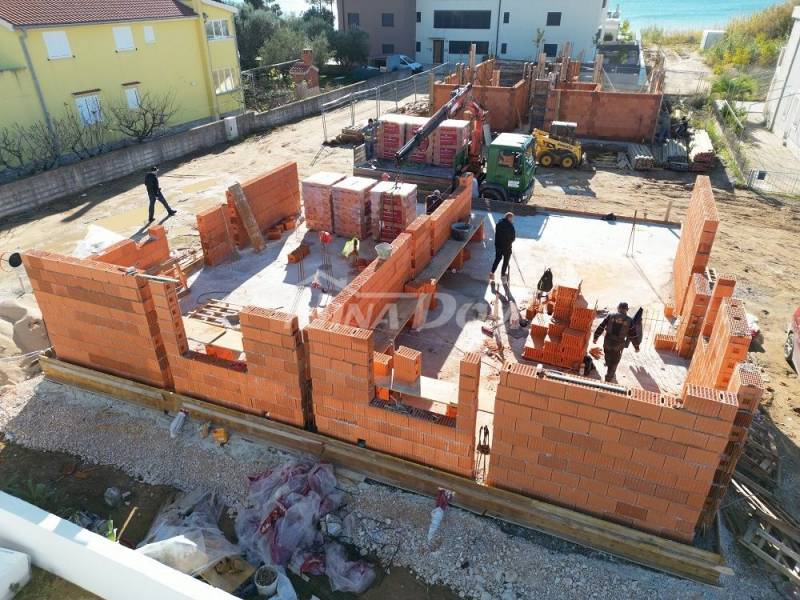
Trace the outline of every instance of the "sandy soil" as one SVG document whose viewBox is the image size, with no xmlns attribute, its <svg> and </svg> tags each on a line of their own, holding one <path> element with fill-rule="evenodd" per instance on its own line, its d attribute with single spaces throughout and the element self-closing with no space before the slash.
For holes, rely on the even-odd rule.
<svg viewBox="0 0 800 600">
<path fill-rule="evenodd" d="M 800 230 L 800 203 L 782 201 L 732 189 L 722 169 L 712 175 L 722 222 L 711 262 L 718 271 L 733 273 L 739 278 L 738 295 L 746 300 L 748 310 L 759 318 L 764 341 L 753 345 L 753 359 L 763 366 L 769 378 L 769 411 L 794 450 L 800 433 L 800 416 L 793 412 L 794 398 L 800 394 L 800 381 L 781 356 L 788 317 L 800 303 L 800 285 L 797 267 L 797 241 Z M 302 176 L 317 170 L 349 170 L 353 163 L 350 149 L 322 146 L 321 119 L 317 117 L 252 137 L 239 144 L 221 147 L 208 154 L 162 165 L 162 183 L 168 198 L 180 211 L 177 217 L 166 220 L 173 248 L 197 242 L 193 213 L 223 199 L 222 191 L 231 180 L 245 178 L 288 160 L 296 160 Z M 565 171 L 541 169 L 538 175 L 533 203 L 544 206 L 576 208 L 598 212 L 664 218 L 669 209 L 670 220 L 679 220 L 686 210 L 694 175 L 657 171 L 645 175 L 626 171 Z M 146 211 L 141 175 L 131 175 L 56 204 L 39 213 L 27 215 L 0 226 L 0 246 L 7 249 L 46 248 L 70 253 L 92 223 L 126 236 L 141 234 Z M 17 287 L 15 275 L 0 271 L 0 298 Z M 332 120 L 341 125 L 349 121 L 349 113 L 339 112 Z M 371 103 L 362 103 L 356 119 L 369 115 Z M 329 132 L 335 127 L 329 120 Z"/>
</svg>

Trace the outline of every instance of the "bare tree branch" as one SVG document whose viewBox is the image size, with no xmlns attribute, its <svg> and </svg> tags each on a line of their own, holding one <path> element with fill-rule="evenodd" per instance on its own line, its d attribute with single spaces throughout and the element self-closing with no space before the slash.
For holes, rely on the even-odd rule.
<svg viewBox="0 0 800 600">
<path fill-rule="evenodd" d="M 178 110 L 173 93 L 157 94 L 146 92 L 140 96 L 137 108 L 130 108 L 126 102 L 121 101 L 109 104 L 108 109 L 113 116 L 112 128 L 128 137 L 133 138 L 141 142 L 161 132 Z"/>
</svg>

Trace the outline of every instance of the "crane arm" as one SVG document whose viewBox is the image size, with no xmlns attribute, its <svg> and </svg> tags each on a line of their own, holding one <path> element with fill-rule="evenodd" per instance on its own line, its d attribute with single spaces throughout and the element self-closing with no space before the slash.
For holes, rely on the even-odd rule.
<svg viewBox="0 0 800 600">
<path fill-rule="evenodd" d="M 431 116 L 426 124 L 416 132 L 412 138 L 401 148 L 396 152 L 395 157 L 397 163 L 399 164 L 405 161 L 425 139 L 431 135 L 442 122 L 461 109 L 465 101 L 469 96 L 472 89 L 472 84 L 470 83 L 454 90 L 451 99 Z"/>
</svg>

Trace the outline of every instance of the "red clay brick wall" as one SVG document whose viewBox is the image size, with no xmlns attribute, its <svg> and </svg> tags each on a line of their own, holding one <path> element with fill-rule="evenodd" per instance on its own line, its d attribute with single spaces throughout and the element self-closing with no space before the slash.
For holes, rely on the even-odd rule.
<svg viewBox="0 0 800 600">
<path fill-rule="evenodd" d="M 549 129 L 550 125 L 553 121 L 571 121 L 577 123 L 577 135 L 583 137 L 625 141 L 649 142 L 653 135 L 661 104 L 662 94 L 657 94 L 612 92 L 600 90 L 590 91 L 579 89 L 569 89 L 560 84 L 558 88 L 552 89 L 548 97 L 545 118 L 545 129 Z"/>
<path fill-rule="evenodd" d="M 488 110 L 488 120 L 492 130 L 513 131 L 518 127 L 525 103 L 525 84 L 521 81 L 513 87 L 497 87 L 478 85 L 473 85 L 473 97 L 483 109 Z M 435 83 L 434 88 L 434 111 L 438 109 L 449 101 L 451 92 L 461 86 L 455 84 Z"/>
<path fill-rule="evenodd" d="M 681 235 L 673 266 L 675 312 L 682 315 L 686 295 L 695 273 L 703 273 L 708 265 L 711 251 L 719 224 L 719 218 L 709 176 L 697 176 L 687 213 L 682 223 Z"/>
<path fill-rule="evenodd" d="M 490 485 L 518 491 L 684 541 L 690 541 L 730 434 L 737 406 L 713 390 L 691 389 L 682 408 L 680 400 L 637 390 L 623 394 L 537 377 L 532 366 L 513 364 L 502 370 L 495 405 L 494 428 L 488 481 Z"/>
<path fill-rule="evenodd" d="M 175 391 L 247 412 L 264 415 L 272 419 L 301 427 L 305 425 L 307 412 L 306 400 L 305 349 L 296 317 L 277 311 L 249 306 L 240 311 L 240 322 L 246 361 L 220 359 L 189 350 L 174 283 L 150 281 L 158 323 L 172 370 Z"/>
<path fill-rule="evenodd" d="M 300 211 L 300 186 L 296 162 L 289 162 L 241 184 L 244 192 L 256 221 L 261 231 L 265 231 L 272 227 L 285 218 L 296 216 Z M 226 195 L 230 216 L 233 226 L 232 234 L 239 248 L 247 247 L 249 240 L 240 217 L 236 212 L 232 193 L 227 190 Z"/>
<path fill-rule="evenodd" d="M 252 413 L 260 413 L 252 404 L 248 395 L 248 383 L 245 363 L 220 359 L 198 352 L 189 351 L 182 319 L 180 315 L 175 284 L 167 282 L 149 281 L 158 317 L 158 323 L 167 353 L 173 376 L 175 392 L 207 400 L 214 403 Z"/>
<path fill-rule="evenodd" d="M 748 349 L 752 339 L 748 327 L 743 301 L 733 298 L 723 298 L 714 323 L 711 336 L 708 340 L 700 337 L 690 364 L 686 380 L 687 384 L 698 384 L 722 390 L 727 389 L 738 363 L 746 362 Z"/>
<path fill-rule="evenodd" d="M 702 331 L 705 318 L 709 308 L 711 293 L 708 281 L 704 274 L 694 273 L 691 278 L 681 317 L 681 321 L 676 334 L 678 355 L 687 358 L 692 356 Z"/>
<path fill-rule="evenodd" d="M 23 255 L 23 260 L 48 331 L 48 335 L 58 357 L 66 361 L 159 387 L 170 387 L 172 382 L 165 349 L 159 335 L 154 306 L 147 279 L 139 275 L 126 275 L 126 267 L 39 251 L 29 251 Z"/>
<path fill-rule="evenodd" d="M 728 389 L 729 394 L 735 395 L 738 403 L 738 408 L 730 436 L 730 440 L 724 451 L 723 456 L 714 478 L 714 482 L 708 495 L 701 520 L 701 524 L 707 527 L 711 525 L 736 469 L 736 465 L 743 451 L 747 436 L 749 427 L 763 395 L 764 386 L 759 370 L 755 365 L 747 363 L 740 363 L 732 374 Z"/>
<path fill-rule="evenodd" d="M 317 428 L 321 433 L 353 443 L 361 440 L 370 448 L 467 476 L 472 476 L 473 469 L 475 412 L 477 408 L 477 389 L 473 392 L 466 384 L 466 380 L 477 380 L 474 359 L 468 359 L 462 366 L 466 396 L 473 393 L 475 398 L 473 405 L 467 400 L 459 409 L 457 418 L 448 417 L 409 407 L 397 411 L 395 404 L 375 398 L 373 336 L 371 331 L 318 320 L 307 327 L 310 368 L 313 385 L 313 408 Z"/>
<path fill-rule="evenodd" d="M 248 306 L 239 313 L 247 364 L 248 393 L 253 408 L 273 419 L 301 427 L 305 425 L 310 413 L 306 367 L 305 347 L 299 327 L 297 316 L 274 310 Z"/>
<path fill-rule="evenodd" d="M 736 282 L 736 276 L 724 274 L 718 274 L 714 285 L 710 302 L 703 326 L 702 335 L 706 337 L 710 336 L 723 299 L 732 297 L 735 290 Z"/>
<path fill-rule="evenodd" d="M 163 225 L 158 225 L 148 228 L 148 236 L 138 243 L 131 240 L 123 240 L 112 245 L 100 252 L 90 257 L 91 260 L 123 266 L 132 266 L 142 270 L 147 270 L 159 265 L 169 259 L 170 255 L 166 232 Z"/>
<path fill-rule="evenodd" d="M 464 220 L 469 217 L 471 209 L 472 185 L 473 174 L 468 174 L 461 177 L 457 188 L 430 216 L 432 231 L 432 254 L 436 254 L 450 237 L 452 224 Z"/>
<path fill-rule="evenodd" d="M 228 220 L 228 208 L 224 205 L 219 205 L 200 212 L 196 215 L 198 231 L 204 258 L 204 263 L 208 266 L 215 266 L 225 261 L 235 250 Z"/>
</svg>

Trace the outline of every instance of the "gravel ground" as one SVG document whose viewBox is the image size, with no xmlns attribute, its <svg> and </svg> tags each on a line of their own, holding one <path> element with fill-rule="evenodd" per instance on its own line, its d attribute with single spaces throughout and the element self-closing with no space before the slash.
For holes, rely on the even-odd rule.
<svg viewBox="0 0 800 600">
<path fill-rule="evenodd" d="M 361 552 L 376 555 L 386 567 L 407 567 L 428 584 L 446 584 L 463 597 L 477 600 L 547 598 L 674 598 L 678 599 L 773 598 L 779 596 L 765 575 L 743 559 L 727 531 L 723 531 L 724 552 L 737 576 L 725 578 L 724 588 L 713 588 L 654 572 L 544 535 L 510 526 L 457 509 L 449 509 L 431 547 L 426 540 L 433 500 L 377 484 L 344 482 L 352 500 L 343 510 L 348 535 Z M 186 491 L 199 487 L 216 490 L 234 508 L 246 495 L 246 476 L 289 460 L 293 455 L 233 436 L 223 449 L 197 434 L 200 423 L 187 421 L 178 437 L 172 440 L 168 432 L 170 417 L 36 377 L 0 394 L 0 430 L 18 444 L 37 449 L 69 452 L 96 463 L 116 466 L 147 483 L 172 485 Z"/>
</svg>

